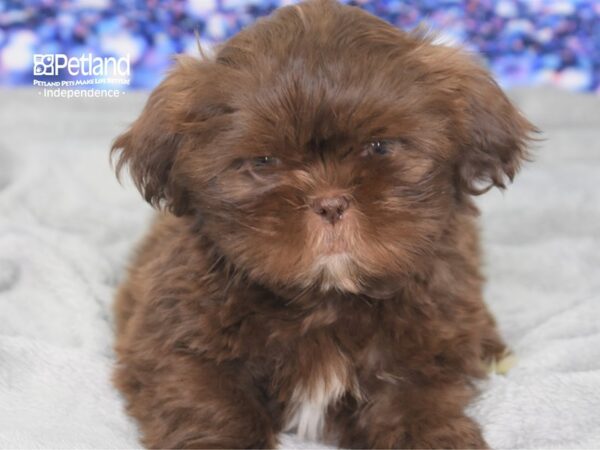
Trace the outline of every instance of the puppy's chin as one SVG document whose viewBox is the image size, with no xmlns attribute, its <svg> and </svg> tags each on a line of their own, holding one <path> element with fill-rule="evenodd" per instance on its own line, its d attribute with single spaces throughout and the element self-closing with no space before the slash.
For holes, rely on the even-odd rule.
<svg viewBox="0 0 600 450">
<path fill-rule="evenodd" d="M 359 288 L 358 279 L 356 271 L 356 266 L 350 254 L 346 252 L 339 252 L 322 255 L 315 262 L 311 276 L 318 286 L 321 291 L 335 290 L 352 293 L 359 293 Z"/>
<path fill-rule="evenodd" d="M 365 267 L 361 266 L 359 258 L 350 251 L 324 254 L 316 259 L 308 276 L 305 287 L 312 287 L 322 292 L 335 292 L 356 295 L 366 295 L 372 299 L 385 299 L 397 294 L 398 284 L 393 281 L 397 276 L 381 274 L 374 276 Z"/>
</svg>

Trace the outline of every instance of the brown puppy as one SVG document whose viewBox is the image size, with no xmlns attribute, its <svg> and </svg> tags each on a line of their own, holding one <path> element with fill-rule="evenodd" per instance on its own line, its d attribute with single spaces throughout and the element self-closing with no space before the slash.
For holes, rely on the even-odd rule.
<svg viewBox="0 0 600 450">
<path fill-rule="evenodd" d="M 116 302 L 118 368 L 115 379 L 149 447 L 230 448 L 275 447 L 279 431 L 293 431 L 306 438 L 328 440 L 347 448 L 486 448 L 479 427 L 462 412 L 474 394 L 473 379 L 485 375 L 484 362 L 504 353 L 505 347 L 482 300 L 476 213 L 471 197 L 514 177 L 525 154 L 527 141 L 534 128 L 513 107 L 486 71 L 459 50 L 434 45 L 424 36 L 406 34 L 358 9 L 323 0 L 283 8 L 224 43 L 211 61 L 183 58 L 150 98 L 138 121 L 113 144 L 119 170 L 126 165 L 147 202 L 165 207 L 139 251 Z"/>
</svg>

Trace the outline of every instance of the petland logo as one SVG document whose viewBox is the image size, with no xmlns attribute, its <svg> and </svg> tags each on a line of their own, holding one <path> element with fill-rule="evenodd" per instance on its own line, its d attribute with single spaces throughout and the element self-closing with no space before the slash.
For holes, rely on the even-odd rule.
<svg viewBox="0 0 600 450">
<path fill-rule="evenodd" d="M 69 75 L 74 77 L 79 76 L 130 77 L 130 60 L 129 55 L 120 58 L 110 57 L 95 57 L 91 54 L 83 55 L 79 57 L 69 57 L 64 54 L 34 54 L 34 65 L 33 72 L 34 76 L 59 76 L 65 68 Z"/>
<path fill-rule="evenodd" d="M 114 89 L 114 85 L 128 85 L 130 81 L 130 55 L 118 58 L 114 57 L 98 57 L 91 54 L 83 54 L 79 57 L 62 54 L 33 54 L 33 86 L 54 89 L 44 89 L 43 93 L 45 97 L 117 97 L 124 92 Z M 100 90 L 90 90 L 89 85 L 104 87 Z M 88 86 L 87 92 L 83 89 L 73 89 L 74 88 Z M 106 89 L 107 85 L 113 89 Z"/>
</svg>

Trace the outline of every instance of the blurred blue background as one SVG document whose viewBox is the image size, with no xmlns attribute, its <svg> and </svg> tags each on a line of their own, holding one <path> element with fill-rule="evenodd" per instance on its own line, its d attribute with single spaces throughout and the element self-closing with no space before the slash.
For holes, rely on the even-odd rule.
<svg viewBox="0 0 600 450">
<path fill-rule="evenodd" d="M 21 1 L 3 0 L 0 4 L 0 85 L 32 85 L 32 54 L 37 53 L 62 53 L 72 56 L 91 53 L 95 56 L 121 56 L 129 54 L 131 59 L 131 89 L 152 88 L 158 83 L 171 62 L 171 55 L 175 53 L 197 53 L 194 31 L 198 30 L 203 44 L 210 45 L 224 40 L 259 17 L 291 1 L 259 0 L 27 0 Z M 556 1 L 543 0 L 521 1 L 382 0 L 352 2 L 403 29 L 411 29 L 421 23 L 439 32 L 449 41 L 462 44 L 484 56 L 500 83 L 505 87 L 548 84 L 572 90 L 600 93 L 600 1 L 584 0 Z"/>
</svg>

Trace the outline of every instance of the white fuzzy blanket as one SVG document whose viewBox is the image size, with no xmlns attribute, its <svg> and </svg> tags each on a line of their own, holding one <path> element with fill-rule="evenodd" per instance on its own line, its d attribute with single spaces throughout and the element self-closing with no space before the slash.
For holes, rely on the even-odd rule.
<svg viewBox="0 0 600 450">
<path fill-rule="evenodd" d="M 143 94 L 128 94 L 119 100 L 97 99 L 75 100 L 44 99 L 33 91 L 0 91 L 0 448 L 110 448 L 139 446 L 135 425 L 123 412 L 123 403 L 109 381 L 113 360 L 110 303 L 130 250 L 144 230 L 151 212 L 131 186 L 119 187 L 107 163 L 111 139 L 135 117 L 145 99 Z M 494 191 L 481 199 L 488 279 L 487 298 L 504 334 L 518 356 L 519 364 L 506 376 L 495 376 L 482 384 L 483 394 L 470 411 L 482 425 L 487 439 L 494 448 L 588 448 L 600 446 L 600 104 L 597 98 L 547 91 L 531 91 L 514 94 L 526 113 L 544 130 L 547 141 L 540 146 L 537 163 L 528 165 L 505 195 Z M 286 436 L 283 447 L 309 447 Z"/>
</svg>

